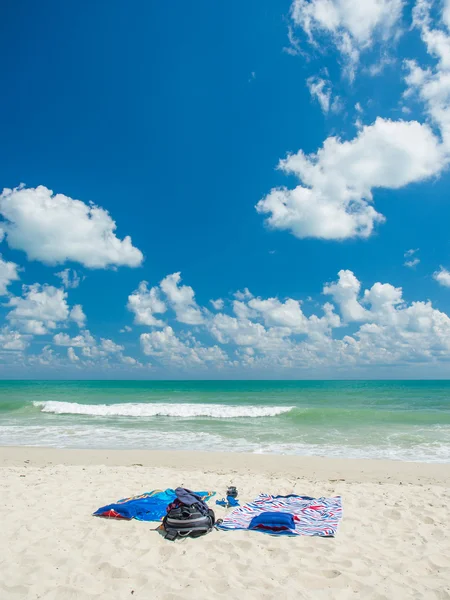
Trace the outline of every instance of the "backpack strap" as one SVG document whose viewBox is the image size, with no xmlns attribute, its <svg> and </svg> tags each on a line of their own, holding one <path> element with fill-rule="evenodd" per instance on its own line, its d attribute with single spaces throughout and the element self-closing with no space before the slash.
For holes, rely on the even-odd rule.
<svg viewBox="0 0 450 600">
<path fill-rule="evenodd" d="M 176 540 L 178 536 L 178 532 L 176 530 L 170 529 L 171 530 L 166 530 L 166 535 L 163 537 L 169 541 L 174 541 Z"/>
</svg>

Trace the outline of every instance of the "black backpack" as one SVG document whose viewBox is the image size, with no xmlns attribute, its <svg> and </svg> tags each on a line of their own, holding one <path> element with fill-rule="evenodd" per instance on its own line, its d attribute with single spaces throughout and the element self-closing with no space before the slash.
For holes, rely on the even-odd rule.
<svg viewBox="0 0 450 600">
<path fill-rule="evenodd" d="M 168 511 L 163 520 L 163 527 L 166 533 L 165 538 L 171 541 L 181 538 L 191 537 L 194 538 L 199 537 L 208 533 L 213 529 L 215 522 L 215 516 L 212 509 L 207 509 L 206 513 L 198 508 L 200 507 L 195 504 L 189 506 L 184 504 L 176 502 L 170 506 Z"/>
</svg>

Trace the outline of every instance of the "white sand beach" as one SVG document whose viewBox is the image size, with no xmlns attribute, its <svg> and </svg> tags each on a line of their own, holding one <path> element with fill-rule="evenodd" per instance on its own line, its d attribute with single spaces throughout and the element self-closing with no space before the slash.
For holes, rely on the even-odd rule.
<svg viewBox="0 0 450 600">
<path fill-rule="evenodd" d="M 43 449 L 42 448 L 0 448 L 0 526 L 0 599 L 75 600 L 223 598 L 357 599 L 450 599 L 450 537 L 447 530 L 450 519 L 450 469 L 447 465 L 232 454 Z M 261 492 L 285 494 L 292 492 L 316 496 L 342 495 L 344 514 L 336 539 L 274 537 L 253 532 L 213 532 L 200 539 L 171 543 L 155 532 L 153 523 L 106 520 L 90 516 L 101 505 L 152 489 L 182 485 L 194 489 L 212 489 L 220 499 L 230 483 L 238 487 L 241 502 L 251 500 Z M 218 518 L 228 512 L 211 500 Z"/>
</svg>

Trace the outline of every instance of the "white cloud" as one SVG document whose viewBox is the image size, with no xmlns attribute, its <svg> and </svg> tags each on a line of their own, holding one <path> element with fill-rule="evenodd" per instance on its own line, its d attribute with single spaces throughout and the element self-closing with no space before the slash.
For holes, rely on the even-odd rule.
<svg viewBox="0 0 450 600">
<path fill-rule="evenodd" d="M 248 292 L 241 293 L 245 298 L 233 301 L 233 314 L 212 313 L 195 305 L 203 317 L 203 323 L 195 325 L 196 337 L 188 330 L 176 334 L 170 325 L 139 336 L 142 352 L 158 364 L 171 370 L 202 369 L 255 369 L 270 374 L 280 374 L 287 369 L 344 368 L 369 365 L 430 364 L 450 359 L 450 318 L 427 302 L 406 302 L 401 288 L 388 283 L 376 282 L 368 289 L 363 290 L 360 282 L 352 271 L 341 270 L 336 281 L 324 286 L 323 292 L 332 297 L 333 303 L 325 303 L 317 314 L 306 314 L 300 300 L 254 297 Z M 110 339 L 102 338 L 98 341 L 86 330 L 82 330 L 79 335 L 73 337 L 61 331 L 52 337 L 56 352 L 46 345 L 40 354 L 22 358 L 29 363 L 61 367 L 73 364 L 85 368 L 142 368 L 141 364 L 134 358 L 124 354 L 125 347 Z M 15 332 L 5 327 L 0 333 L 0 348 L 21 352 L 29 342 L 23 327 Z M 31 315 L 23 312 L 18 316 L 33 323 L 36 330 L 40 327 L 48 332 L 52 329 L 42 311 L 37 319 L 34 309 Z M 440 278 L 450 286 L 450 273 L 442 268 Z M 190 288 L 189 296 L 193 302 L 195 292 Z M 410 258 L 415 251 L 405 252 Z M 43 293 L 39 287 L 32 292 Z M 197 335 L 202 335 L 205 339 L 199 340 Z"/>
<path fill-rule="evenodd" d="M 120 330 L 120 333 L 128 333 L 132 331 L 132 328 L 126 325 L 125 327 Z"/>
<path fill-rule="evenodd" d="M 0 349 L 8 351 L 15 351 L 20 352 L 25 350 L 29 345 L 28 337 L 23 335 L 17 331 L 10 330 L 6 325 L 0 331 Z"/>
<path fill-rule="evenodd" d="M 420 250 L 418 249 L 409 249 L 404 253 L 404 257 L 410 260 L 406 260 L 403 265 L 409 268 L 414 268 L 420 263 L 420 259 L 417 257 L 412 257 Z"/>
<path fill-rule="evenodd" d="M 165 313 L 167 309 L 166 304 L 161 300 L 159 287 L 153 287 L 149 290 L 147 281 L 142 281 L 139 285 L 138 290 L 134 291 L 128 298 L 127 309 L 134 313 L 134 323 L 140 325 L 145 325 L 157 327 L 165 327 L 164 321 L 158 319 L 153 315 Z"/>
<path fill-rule="evenodd" d="M 63 290 L 47 285 L 34 284 L 30 286 L 23 286 L 23 293 L 22 297 L 11 297 L 6 306 L 12 309 L 7 315 L 7 320 L 13 325 L 19 328 L 22 332 L 37 335 L 45 335 L 51 330 L 57 328 L 61 323 L 65 323 L 70 317 L 69 307 L 67 303 L 67 293 Z M 76 310 L 76 316 L 80 317 L 80 315 Z"/>
<path fill-rule="evenodd" d="M 86 319 L 86 315 L 84 313 L 81 305 L 75 305 L 70 312 L 69 318 L 73 321 L 81 328 L 85 326 Z"/>
<path fill-rule="evenodd" d="M 371 364 L 378 363 L 388 364 L 435 361 L 448 356 L 450 351 L 450 320 L 447 315 L 433 308 L 431 302 L 413 302 L 409 307 L 404 304 L 398 290 L 393 295 L 391 287 L 391 300 L 386 300 L 382 308 L 373 310 L 373 321 L 363 325 L 355 335 L 344 338 L 343 350 L 346 356 L 353 358 L 355 362 Z M 375 284 L 372 289 L 381 286 L 381 284 Z"/>
<path fill-rule="evenodd" d="M 210 302 L 215 310 L 222 310 L 224 307 L 224 300 L 222 299 L 219 299 L 215 300 L 210 300 Z"/>
<path fill-rule="evenodd" d="M 444 0 L 444 3 L 442 17 L 444 23 L 449 30 L 450 28 L 450 0 Z"/>
<path fill-rule="evenodd" d="M 450 271 L 441 266 L 440 269 L 433 274 L 433 278 L 442 286 L 446 287 L 450 287 Z"/>
<path fill-rule="evenodd" d="M 74 270 L 68 268 L 64 270 L 55 274 L 56 276 L 60 278 L 63 284 L 66 289 L 75 288 L 79 286 L 81 279 L 77 272 Z"/>
<path fill-rule="evenodd" d="M 115 354 L 123 351 L 124 350 L 124 346 L 117 344 L 111 340 L 109 339 L 103 339 L 102 337 L 101 342 L 101 346 L 104 351 L 110 354 Z"/>
<path fill-rule="evenodd" d="M 296 37 L 292 26 L 288 24 L 288 35 L 289 45 L 283 48 L 283 51 L 292 56 L 298 56 L 302 54 L 302 51 L 300 47 L 300 42 Z"/>
<path fill-rule="evenodd" d="M 85 330 L 75 337 L 70 337 L 68 334 L 61 332 L 55 335 L 53 339 L 54 344 L 58 346 L 66 346 L 80 348 L 85 356 L 94 357 L 104 357 L 108 354 L 116 354 L 120 353 L 124 350 L 124 346 L 120 345 L 109 339 L 101 338 L 99 345 L 89 331 Z"/>
<path fill-rule="evenodd" d="M 77 355 L 75 351 L 72 347 L 69 347 L 67 351 L 67 354 L 70 361 L 74 363 L 80 361 L 80 359 Z"/>
<path fill-rule="evenodd" d="M 388 67 L 392 66 L 397 62 L 394 58 L 388 55 L 384 54 L 377 63 L 374 64 L 367 68 L 367 72 L 373 77 L 375 77 L 382 74 L 384 70 Z"/>
<path fill-rule="evenodd" d="M 302 28 L 306 34 L 311 45 L 318 46 L 317 39 L 323 35 L 327 36 L 343 56 L 346 63 L 346 72 L 349 78 L 353 79 L 355 70 L 358 63 L 361 52 L 371 47 L 376 42 L 387 42 L 398 36 L 403 6 L 403 0 L 293 0 L 291 8 L 291 15 L 295 25 Z"/>
<path fill-rule="evenodd" d="M 92 204 L 88 204 L 61 194 L 54 195 L 52 191 L 43 186 L 35 188 L 26 188 L 4 189 L 0 197 L 0 214 L 5 220 L 2 224 L 2 228 L 6 234 L 8 244 L 11 248 L 24 251 L 30 260 L 37 260 L 50 265 L 60 264 L 69 260 L 80 263 L 89 268 L 105 268 L 109 266 L 124 266 L 137 267 L 143 262 L 143 254 L 133 246 L 129 235 L 122 240 L 115 235 L 116 225 L 107 211 Z"/>
<path fill-rule="evenodd" d="M 43 366 L 57 366 L 61 365 L 61 358 L 55 354 L 54 350 L 48 345 L 45 345 L 40 354 L 30 357 L 30 362 L 36 362 Z"/>
<path fill-rule="evenodd" d="M 408 306 L 404 300 L 401 289 L 379 281 L 361 295 L 361 284 L 351 271 L 340 271 L 338 282 L 325 286 L 324 292 L 332 295 L 339 307 L 345 322 L 363 322 L 356 332 L 341 339 L 333 338 L 333 330 L 342 324 L 330 304 L 324 306 L 325 315 L 321 319 L 312 314 L 305 325 L 307 336 L 304 341 L 295 341 L 295 328 L 262 326 L 249 320 L 240 320 L 224 315 L 215 315 L 210 330 L 220 343 L 233 343 L 252 349 L 251 353 L 238 352 L 237 356 L 240 364 L 247 367 L 257 367 L 266 369 L 303 368 L 362 365 L 435 362 L 450 357 L 450 320 L 447 315 L 433 308 L 430 302 L 414 302 Z M 298 309 L 295 313 L 298 321 Z"/>
<path fill-rule="evenodd" d="M 280 161 L 279 168 L 288 174 L 295 174 L 303 184 L 292 190 L 285 188 L 276 188 L 256 205 L 258 212 L 269 215 L 266 224 L 275 229 L 288 230 L 300 238 L 312 237 L 341 240 L 354 237 L 369 237 L 376 223 L 384 221 L 384 217 L 375 211 L 371 203 L 373 190 L 377 188 L 397 189 L 414 182 L 419 182 L 439 173 L 444 168 L 446 161 L 439 141 L 428 126 L 414 121 L 394 121 L 378 118 L 373 125 L 363 127 L 353 140 L 345 141 L 332 137 L 327 139 L 317 154 L 306 155 L 301 151 Z"/>
<path fill-rule="evenodd" d="M 408 260 L 404 262 L 404 266 L 408 267 L 409 268 L 414 268 L 420 263 L 420 259 L 416 257 L 416 258 L 409 260 Z"/>
<path fill-rule="evenodd" d="M 217 341 L 222 344 L 234 343 L 239 346 L 250 346 L 254 348 L 272 350 L 281 346 L 290 334 L 289 328 L 274 328 L 266 329 L 261 323 L 256 323 L 246 318 L 237 318 L 221 313 L 214 316 L 209 325 L 210 331 Z"/>
<path fill-rule="evenodd" d="M 205 367 L 211 365 L 218 367 L 224 364 L 228 360 L 225 352 L 216 345 L 212 346 L 205 346 L 198 342 L 193 336 L 189 336 L 185 342 L 177 337 L 172 328 L 169 326 L 162 330 L 141 334 L 140 339 L 143 352 L 148 356 L 154 357 L 164 365 L 171 367 Z"/>
<path fill-rule="evenodd" d="M 329 112 L 330 108 L 331 96 L 332 91 L 330 82 L 318 77 L 310 77 L 307 81 L 307 85 L 312 98 L 317 100 L 322 110 L 325 114 Z"/>
<path fill-rule="evenodd" d="M 81 348 L 87 346 L 92 346 L 96 345 L 95 339 L 88 330 L 84 330 L 78 335 L 74 337 L 70 337 L 67 333 L 60 332 L 53 337 L 53 341 L 56 345 L 61 346 L 71 346 Z"/>
<path fill-rule="evenodd" d="M 11 282 L 16 281 L 20 279 L 18 273 L 18 265 L 12 262 L 5 261 L 0 254 L 0 296 L 6 295 L 8 292 L 7 288 Z"/>
<path fill-rule="evenodd" d="M 243 301 L 246 300 L 253 298 L 253 294 L 251 293 L 247 287 L 242 291 L 238 290 L 238 291 L 234 293 L 234 297 L 239 301 Z"/>
<path fill-rule="evenodd" d="M 323 293 L 332 296 L 334 300 L 338 305 L 344 320 L 348 323 L 361 321 L 365 321 L 368 317 L 366 309 L 361 305 L 358 299 L 360 293 L 361 285 L 351 270 L 341 270 L 338 274 L 338 281 L 324 287 Z"/>
<path fill-rule="evenodd" d="M 204 323 L 204 317 L 195 300 L 195 295 L 193 289 L 187 285 L 180 286 L 181 277 L 179 272 L 168 276 L 160 282 L 160 286 L 162 290 L 166 295 L 171 306 L 175 312 L 178 321 L 189 325 L 198 325 Z"/>
<path fill-rule="evenodd" d="M 405 67 L 407 71 L 406 81 L 408 88 L 403 96 L 407 99 L 416 94 L 423 103 L 431 119 L 439 128 L 443 145 L 448 157 L 450 150 L 450 38 L 447 21 L 449 13 L 448 3 L 445 4 L 442 16 L 444 22 L 434 27 L 430 13 L 432 4 L 426 0 L 418 0 L 413 12 L 413 22 L 415 27 L 419 29 L 428 54 L 436 60 L 436 64 L 432 67 L 428 66 L 423 68 L 414 60 L 405 60 Z"/>
<path fill-rule="evenodd" d="M 120 358 L 121 362 L 126 365 L 135 366 L 140 365 L 136 359 L 132 357 L 123 355 L 121 355 Z"/>
<path fill-rule="evenodd" d="M 254 298 L 248 302 L 249 307 L 261 315 L 266 326 L 271 327 L 286 327 L 295 332 L 303 333 L 307 331 L 308 325 L 308 321 L 303 313 L 299 302 L 292 299 L 287 299 L 283 304 L 279 299 L 275 298 L 264 299 L 258 298 Z"/>
</svg>

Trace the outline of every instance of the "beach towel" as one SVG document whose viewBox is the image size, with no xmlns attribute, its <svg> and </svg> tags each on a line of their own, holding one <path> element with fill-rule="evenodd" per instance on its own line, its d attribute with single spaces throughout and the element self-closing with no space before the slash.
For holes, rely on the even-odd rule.
<svg viewBox="0 0 450 600">
<path fill-rule="evenodd" d="M 267 494 L 260 494 L 254 501 L 236 508 L 219 523 L 215 525 L 222 530 L 253 530 L 274 535 L 296 535 L 311 536 L 334 537 L 342 516 L 342 502 L 340 496 L 329 498 L 314 498 L 306 496 L 291 495 L 287 496 L 275 496 Z M 292 514 L 295 527 L 290 526 L 276 528 L 272 531 L 270 527 L 263 526 L 255 527 L 250 525 L 265 519 L 262 513 L 270 513 L 273 521 L 273 513 Z M 261 515 L 258 521 L 253 520 Z"/>
<path fill-rule="evenodd" d="M 92 515 L 106 518 L 123 519 L 129 520 L 134 519 L 142 521 L 161 521 L 166 514 L 167 506 L 173 502 L 177 497 L 176 491 L 172 489 L 156 490 L 144 493 L 140 495 L 120 500 L 115 503 L 104 506 L 95 511 Z M 215 492 L 201 491 L 194 494 L 200 497 L 205 502 L 215 495 Z"/>
</svg>

